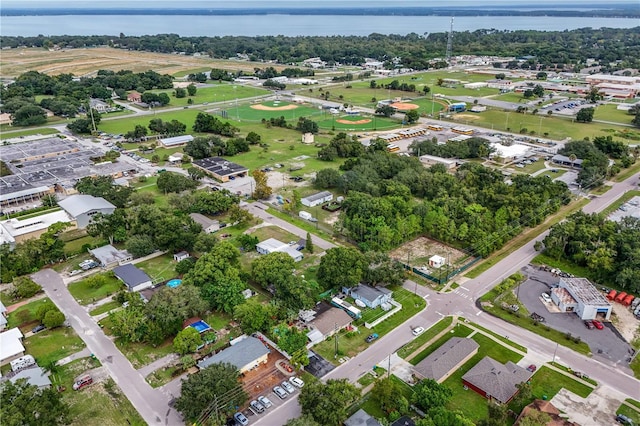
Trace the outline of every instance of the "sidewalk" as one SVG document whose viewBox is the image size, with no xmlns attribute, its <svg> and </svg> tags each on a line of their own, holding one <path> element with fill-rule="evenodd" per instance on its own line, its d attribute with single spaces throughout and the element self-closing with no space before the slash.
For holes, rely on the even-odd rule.
<svg viewBox="0 0 640 426">
<path fill-rule="evenodd" d="M 45 292 L 41 292 L 30 298 L 6 307 L 7 311 L 7 314 L 12 312 L 21 307 L 33 301 L 43 299 L 47 297 L 46 293 Z"/>
<path fill-rule="evenodd" d="M 86 347 L 80 351 L 61 359 L 56 363 L 58 366 L 62 366 L 70 363 L 78 359 L 85 358 L 91 356 L 91 352 L 89 348 Z"/>
<path fill-rule="evenodd" d="M 161 368 L 177 360 L 178 360 L 178 355 L 174 353 L 165 356 L 137 370 L 143 377 L 147 377 L 148 375 Z"/>
</svg>

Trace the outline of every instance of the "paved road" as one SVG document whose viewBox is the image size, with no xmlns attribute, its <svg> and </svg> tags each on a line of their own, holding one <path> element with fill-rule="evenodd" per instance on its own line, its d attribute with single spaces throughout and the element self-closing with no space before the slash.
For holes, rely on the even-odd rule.
<svg viewBox="0 0 640 426">
<path fill-rule="evenodd" d="M 44 269 L 33 275 L 34 281 L 41 285 L 49 297 L 67 317 L 71 325 L 90 350 L 100 361 L 148 425 L 164 425 L 171 426 L 184 424 L 180 415 L 168 406 L 169 400 L 162 392 L 155 390 L 148 385 L 144 379 L 91 318 L 82 306 L 71 296 L 58 273 L 50 269 Z"/>
<path fill-rule="evenodd" d="M 412 293 L 417 287 L 417 293 L 427 300 L 427 308 L 381 338 L 367 349 L 346 363 L 339 366 L 323 378 L 347 378 L 353 382 L 379 362 L 382 366 L 388 356 L 413 338 L 410 328 L 407 324 L 428 328 L 446 315 L 457 315 L 462 316 L 514 341 L 528 349 L 527 357 L 540 363 L 555 360 L 576 370 L 585 372 L 600 384 L 607 385 L 637 400 L 640 400 L 640 381 L 622 372 L 616 365 L 578 354 L 567 348 L 507 322 L 484 313 L 475 306 L 475 300 L 504 279 L 528 264 L 537 253 L 533 248 L 534 240 L 518 249 L 485 272 L 480 277 L 466 282 L 452 293 L 441 294 L 407 280 L 403 286 Z M 613 188 L 603 195 L 592 200 L 583 210 L 588 213 L 600 212 L 628 190 L 637 188 L 639 173 L 622 182 L 613 184 Z M 284 424 L 288 419 L 299 417 L 301 413 L 299 405 L 292 402 L 298 395 L 293 395 L 288 403 L 256 420 L 255 425 L 267 426 Z M 547 233 L 543 233 L 537 239 L 543 239 Z"/>
<path fill-rule="evenodd" d="M 287 231 L 301 238 L 306 238 L 307 232 L 304 230 L 272 215 L 266 211 L 269 206 L 259 202 L 252 202 L 241 206 L 254 215 Z M 336 246 L 337 245 L 320 238 L 313 234 L 311 234 L 313 243 L 324 250 L 327 250 Z"/>
</svg>

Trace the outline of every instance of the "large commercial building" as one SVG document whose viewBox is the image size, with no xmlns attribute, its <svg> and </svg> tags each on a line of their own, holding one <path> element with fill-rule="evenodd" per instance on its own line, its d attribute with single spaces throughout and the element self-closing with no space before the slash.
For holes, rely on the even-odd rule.
<svg viewBox="0 0 640 426">
<path fill-rule="evenodd" d="M 113 213 L 116 207 L 112 204 L 103 198 L 90 195 L 82 195 L 73 195 L 65 199 L 58 202 L 58 205 L 70 215 L 77 223 L 77 227 L 81 229 L 85 228 L 90 222 L 93 216 L 99 213 L 105 215 L 109 215 Z"/>
<path fill-rule="evenodd" d="M 612 310 L 612 306 L 609 302 L 587 278 L 561 278 L 557 288 L 552 289 L 551 296 L 553 302 L 557 304 L 561 311 L 566 312 L 575 312 L 582 320 L 592 320 L 600 317 L 609 320 Z"/>
<path fill-rule="evenodd" d="M 249 170 L 243 166 L 228 161 L 220 157 L 210 157 L 204 159 L 193 161 L 193 165 L 222 182 L 226 182 L 234 179 L 237 177 L 243 177 L 248 174 Z"/>
<path fill-rule="evenodd" d="M 61 210 L 25 219 L 15 218 L 0 222 L 0 244 L 8 244 L 12 249 L 17 243 L 37 238 L 47 231 L 50 226 L 55 223 L 60 222 L 69 224 L 71 229 L 75 228 L 75 221 L 64 211 Z"/>
</svg>

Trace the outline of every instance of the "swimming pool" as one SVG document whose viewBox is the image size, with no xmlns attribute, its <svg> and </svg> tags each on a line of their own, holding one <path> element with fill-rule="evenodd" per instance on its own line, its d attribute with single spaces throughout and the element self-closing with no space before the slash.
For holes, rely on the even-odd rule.
<svg viewBox="0 0 640 426">
<path fill-rule="evenodd" d="M 166 285 L 171 288 L 175 288 L 181 285 L 182 280 L 180 279 L 173 279 L 169 281 L 168 281 Z"/>
<path fill-rule="evenodd" d="M 202 320 L 201 320 L 189 325 L 194 328 L 200 333 L 202 333 L 206 331 L 211 330 L 211 328 L 207 323 Z"/>
</svg>

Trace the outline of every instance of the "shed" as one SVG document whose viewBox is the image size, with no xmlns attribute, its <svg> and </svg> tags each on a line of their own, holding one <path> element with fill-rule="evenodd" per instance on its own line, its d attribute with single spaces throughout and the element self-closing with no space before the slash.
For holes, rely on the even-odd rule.
<svg viewBox="0 0 640 426">
<path fill-rule="evenodd" d="M 179 262 L 190 257 L 190 255 L 188 252 L 184 251 L 180 251 L 180 252 L 174 254 L 173 257 L 174 261 Z"/>
<path fill-rule="evenodd" d="M 429 266 L 433 268 L 439 268 L 446 264 L 446 260 L 443 256 L 435 255 L 429 258 Z"/>
<path fill-rule="evenodd" d="M 235 366 L 241 374 L 247 371 L 267 362 L 268 356 L 270 349 L 262 342 L 257 338 L 248 336 L 229 347 L 208 358 L 202 360 L 197 364 L 199 369 L 203 369 L 213 364 L 220 363 L 229 363 Z"/>
<path fill-rule="evenodd" d="M 122 281 L 127 287 L 129 291 L 139 291 L 152 286 L 152 280 L 145 272 L 131 264 L 127 264 L 116 267 L 113 271 L 116 277 Z"/>
</svg>

